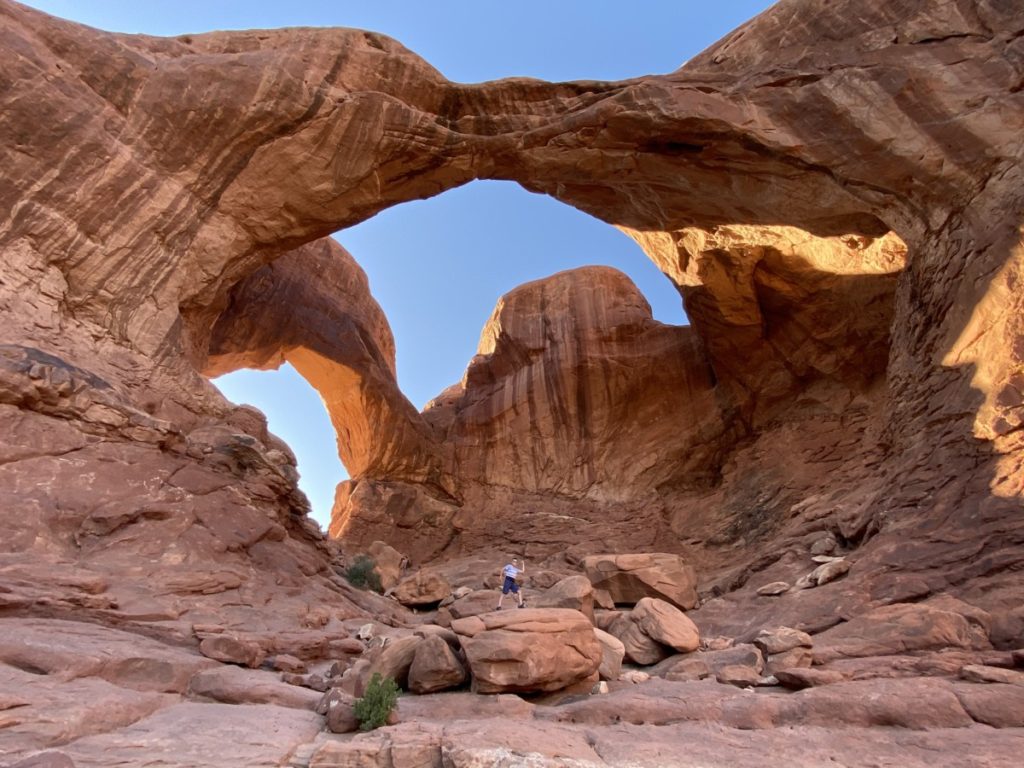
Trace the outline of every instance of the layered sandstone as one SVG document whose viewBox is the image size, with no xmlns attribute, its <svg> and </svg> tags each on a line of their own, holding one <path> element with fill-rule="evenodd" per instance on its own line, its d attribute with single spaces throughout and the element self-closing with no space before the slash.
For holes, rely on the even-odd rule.
<svg viewBox="0 0 1024 768">
<path fill-rule="evenodd" d="M 1013 683 L 889 680 L 880 699 L 862 676 L 946 675 L 999 663 L 1024 642 L 1020 597 L 1024 460 L 1024 301 L 1022 293 L 1024 11 L 1015 3 L 781 2 L 674 73 L 623 82 L 453 84 L 394 40 L 356 30 L 251 31 L 164 39 L 110 34 L 69 24 L 4 0 L 1 4 L 0 342 L 0 499 L 0 611 L 82 647 L 64 619 L 110 625 L 180 648 L 187 658 L 148 650 L 141 663 L 167 686 L 137 690 L 136 666 L 96 662 L 58 679 L 59 653 L 49 647 L 6 659 L 0 672 L 19 696 L 2 700 L 21 725 L 7 732 L 15 757 L 61 744 L 84 766 L 130 753 L 155 733 L 189 733 L 184 765 L 229 740 L 240 761 L 280 762 L 316 736 L 318 716 L 274 703 L 253 704 L 237 691 L 235 674 L 205 674 L 199 644 L 314 660 L 346 658 L 360 643 L 348 635 L 368 612 L 394 623 L 413 620 L 401 607 L 352 590 L 340 577 L 340 552 L 306 520 L 293 459 L 256 412 L 226 403 L 202 375 L 291 360 L 327 401 L 353 481 L 339 489 L 334 528 L 350 548 L 383 537 L 417 561 L 515 548 L 565 571 L 598 552 L 671 552 L 697 567 L 703 604 L 690 615 L 702 635 L 744 640 L 779 624 L 822 635 L 820 681 L 849 680 L 792 698 L 656 685 L 564 710 L 530 730 L 539 754 L 607 760 L 657 759 L 698 720 L 744 728 L 791 724 L 809 737 L 838 718 L 859 734 L 832 740 L 890 761 L 902 757 L 892 742 L 859 731 L 878 724 L 942 729 L 902 747 L 904 764 L 930 763 L 936 743 L 997 761 L 1021 753 L 1014 733 L 979 736 L 973 722 L 1015 727 Z M 692 327 L 657 325 L 629 281 L 602 268 L 572 272 L 511 291 L 496 310 L 463 382 L 418 415 L 396 389 L 390 333 L 353 260 L 323 237 L 401 201 L 429 196 L 476 178 L 512 179 L 628 231 L 682 292 Z M 469 761 L 495 754 L 491 728 L 470 721 L 443 732 L 413 723 L 388 743 L 352 742 L 384 760 L 404 742 Z M 826 535 L 848 570 L 826 583 L 813 578 L 812 548 Z M 247 704 L 181 701 L 189 679 Z M 590 733 L 626 706 L 633 723 L 670 727 L 658 740 L 637 725 Z M 48 712 L 73 699 L 66 732 L 54 731 Z M 760 762 L 779 737 L 750 737 Z M 937 642 L 907 651 L 923 626 Z M 778 581 L 793 587 L 774 597 L 756 591 Z M 971 679 L 1016 679 L 975 669 Z M 41 630 L 11 623 L 19 639 Z"/>
</svg>

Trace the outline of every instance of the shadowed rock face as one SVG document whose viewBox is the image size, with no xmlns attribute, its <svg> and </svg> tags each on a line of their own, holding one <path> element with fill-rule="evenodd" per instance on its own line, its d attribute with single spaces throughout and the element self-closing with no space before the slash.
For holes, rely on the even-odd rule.
<svg viewBox="0 0 1024 768">
<path fill-rule="evenodd" d="M 440 469 L 439 448 L 428 425 L 397 388 L 394 343 L 387 320 L 369 292 L 366 276 L 348 253 L 332 239 L 321 239 L 298 249 L 261 268 L 233 288 L 228 306 L 218 319 L 211 336 L 210 353 L 204 373 L 211 376 L 242 368 L 276 368 L 287 360 L 321 393 L 337 433 L 339 453 L 351 474 L 377 476 L 414 482 L 438 481 Z"/>
<path fill-rule="evenodd" d="M 226 403 L 202 375 L 290 360 L 325 396 L 353 479 L 339 489 L 333 528 L 353 546 L 384 535 L 416 560 L 511 546 L 541 557 L 625 550 L 683 553 L 696 565 L 705 602 L 692 616 L 706 635 L 781 624 L 816 631 L 887 604 L 950 592 L 992 614 L 992 638 L 1019 646 L 1024 458 L 1024 182 L 1024 9 L 1012 2 L 820 2 L 781 2 L 672 74 L 623 82 L 453 84 L 390 38 L 354 30 L 239 32 L 166 39 L 106 34 L 0 1 L 0 168 L 0 307 L 5 325 L 0 364 L 2 548 L 4 613 L 87 617 L 192 644 L 211 624 L 245 629 L 276 651 L 298 652 L 305 641 L 280 634 L 297 625 L 330 627 L 365 610 L 333 575 L 335 547 L 309 528 L 292 458 L 257 415 Z M 693 327 L 657 325 L 629 281 L 606 269 L 579 270 L 515 289 L 498 306 L 463 381 L 418 415 L 396 388 L 391 337 L 354 261 L 323 237 L 397 203 L 430 196 L 477 178 L 511 179 L 627 230 L 681 290 Z M 847 576 L 811 590 L 757 598 L 756 587 L 807 575 L 807 547 L 827 530 L 852 563 Z"/>
</svg>

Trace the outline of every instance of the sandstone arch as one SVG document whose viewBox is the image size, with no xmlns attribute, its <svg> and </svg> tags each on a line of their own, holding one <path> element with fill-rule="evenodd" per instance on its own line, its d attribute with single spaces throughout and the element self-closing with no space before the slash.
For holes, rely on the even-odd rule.
<svg viewBox="0 0 1024 768">
<path fill-rule="evenodd" d="M 276 367 L 287 359 L 322 397 L 337 435 L 339 454 L 350 475 L 429 484 L 442 496 L 451 484 L 442 474 L 438 447 L 430 429 L 400 391 L 396 382 L 394 342 L 385 316 L 371 296 L 365 275 L 348 253 L 332 239 L 325 238 L 295 250 L 260 269 L 233 287 L 230 302 L 212 330 L 209 359 L 203 373 L 212 377 L 237 369 Z"/>
<path fill-rule="evenodd" d="M 1020 561 L 1011 536 L 1021 468 L 1021 244 L 1021 9 L 1001 2 L 852 4 L 822 2 L 783 2 L 672 74 L 617 83 L 546 83 L 515 79 L 471 86 L 453 84 L 395 41 L 350 29 L 215 34 L 169 40 L 106 34 L 52 19 L 11 3 L 0 4 L 8 90 L 0 124 L 6 135 L 0 243 L 5 255 L 3 297 L 11 338 L 44 347 L 98 376 L 138 409 L 188 434 L 229 412 L 198 376 L 220 354 L 255 354 L 261 345 L 229 305 L 270 262 L 394 203 L 431 195 L 476 178 L 512 179 L 631 231 L 684 287 L 727 423 L 743 439 L 723 461 L 755 467 L 746 485 L 691 499 L 654 515 L 676 537 L 694 523 L 687 509 L 713 503 L 725 518 L 753 508 L 757 519 L 728 529 L 740 545 L 761 534 L 760 517 L 784 524 L 788 514 L 833 516 L 852 541 L 886 529 L 867 565 L 930 569 L 894 555 L 911 535 L 934 531 L 1010 562 Z M 828 399 L 818 386 L 844 386 L 859 403 L 857 437 L 851 444 L 842 417 L 817 438 L 839 452 L 839 485 L 815 499 L 808 465 L 773 474 L 771 450 L 756 439 L 778 426 L 786 448 L 788 380 L 811 402 Z M 368 400 L 362 382 L 387 366 L 359 360 L 360 379 L 347 385 L 364 402 L 352 423 L 378 412 L 395 424 L 400 452 L 381 443 L 365 454 L 405 480 L 447 488 L 448 457 L 432 448 L 431 430 L 388 396 Z M 870 252 L 890 229 L 908 245 L 907 267 L 897 276 L 862 257 L 863 280 L 816 268 L 798 244 L 829 240 L 842 254 Z M 893 295 L 891 310 L 873 311 L 850 329 L 799 314 L 809 289 L 834 298 L 840 316 L 861 301 Z M 888 355 L 873 353 L 866 372 L 853 365 L 847 329 L 862 343 L 888 344 Z M 956 566 L 928 576 L 938 585 L 973 579 L 969 557 L 953 557 Z M 332 378 L 357 369 L 348 345 L 330 352 Z M 827 363 L 800 357 L 806 342 L 824 349 Z M 846 597 L 851 611 L 869 599 L 864 586 Z M 291 350 L 317 346 L 306 336 L 284 340 Z M 437 512 L 458 531 L 468 530 L 450 509 Z M 324 362 L 293 351 L 313 371 Z M 780 320 L 765 332 L 764 316 Z"/>
</svg>

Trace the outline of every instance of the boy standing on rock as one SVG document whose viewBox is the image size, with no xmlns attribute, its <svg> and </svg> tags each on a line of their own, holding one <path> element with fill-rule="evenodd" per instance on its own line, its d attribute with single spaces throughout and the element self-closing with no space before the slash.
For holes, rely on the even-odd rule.
<svg viewBox="0 0 1024 768">
<path fill-rule="evenodd" d="M 504 578 L 498 603 L 496 610 L 501 610 L 504 597 L 510 592 L 514 594 L 518 601 L 518 608 L 524 608 L 525 604 L 517 582 L 517 578 L 520 574 L 525 573 L 525 558 L 521 569 L 519 566 L 519 559 L 513 558 L 511 562 L 504 567 L 502 571 Z"/>
</svg>

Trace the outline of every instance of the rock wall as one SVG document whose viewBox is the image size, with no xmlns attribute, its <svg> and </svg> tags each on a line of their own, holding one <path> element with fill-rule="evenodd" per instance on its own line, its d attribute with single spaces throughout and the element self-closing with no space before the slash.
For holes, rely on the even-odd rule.
<svg viewBox="0 0 1024 768">
<path fill-rule="evenodd" d="M 800 609 L 849 613 L 894 595 L 959 590 L 994 608 L 1009 605 L 1020 563 L 1024 337 L 1021 278 L 1024 10 L 1005 2 L 780 3 L 671 74 L 621 82 L 453 84 L 394 40 L 355 30 L 253 31 L 163 39 L 102 33 L 0 1 L 3 71 L 0 306 L 4 314 L 6 432 L 13 435 L 0 483 L 17 512 L 3 516 L 5 557 L 25 583 L 55 583 L 48 566 L 62 562 L 102 574 L 137 573 L 130 591 L 177 596 L 174 567 L 213 571 L 230 556 L 255 585 L 249 620 L 261 621 L 258 594 L 276 594 L 279 568 L 313 580 L 332 602 L 329 547 L 304 526 L 290 458 L 252 414 L 226 404 L 200 374 L 291 359 L 328 401 L 354 481 L 339 489 L 335 526 L 352 545 L 383 529 L 418 559 L 512 544 L 547 554 L 619 546 L 685 552 L 703 567 L 706 592 L 738 592 L 817 530 L 832 530 L 861 554 L 841 592 Z M 462 385 L 417 415 L 395 389 L 386 327 L 349 260 L 319 239 L 401 201 L 429 196 L 476 178 L 511 179 L 629 231 L 682 290 L 693 329 L 668 329 L 651 322 L 631 287 L 604 271 L 572 273 L 514 291 L 498 309 Z M 105 503 L 101 485 L 132 510 L 123 526 L 90 522 Z M 83 530 L 98 540 L 97 553 L 123 540 L 124 563 L 82 549 Z M 39 610 L 26 593 L 6 600 L 18 611 Z M 204 478 L 180 487 L 170 480 L 181 472 Z M 301 302 L 303 315 L 282 311 L 282 301 Z"/>
</svg>

